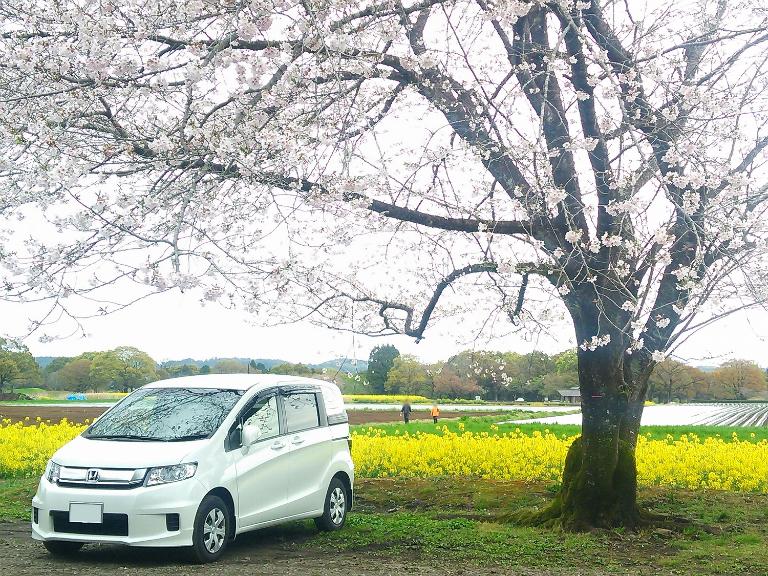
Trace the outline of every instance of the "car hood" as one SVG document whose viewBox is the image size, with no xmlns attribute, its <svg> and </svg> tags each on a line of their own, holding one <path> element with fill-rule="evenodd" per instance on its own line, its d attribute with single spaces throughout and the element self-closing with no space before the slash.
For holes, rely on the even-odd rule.
<svg viewBox="0 0 768 576">
<path fill-rule="evenodd" d="M 139 442 L 108 440 L 93 440 L 79 436 L 60 448 L 51 458 L 60 465 L 70 467 L 103 468 L 144 468 L 176 464 L 181 462 L 192 452 L 202 447 L 209 440 L 199 440 L 183 442 Z"/>
</svg>

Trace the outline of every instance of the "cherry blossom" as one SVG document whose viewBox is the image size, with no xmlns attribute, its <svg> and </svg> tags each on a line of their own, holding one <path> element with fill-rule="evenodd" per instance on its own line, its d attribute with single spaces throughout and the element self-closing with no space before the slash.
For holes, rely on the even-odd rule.
<svg viewBox="0 0 768 576">
<path fill-rule="evenodd" d="M 308 319 L 325 326 L 377 335 L 402 334 L 421 340 L 445 317 L 460 319 L 465 343 L 519 331 L 530 339 L 566 314 L 573 322 L 585 409 L 584 474 L 609 493 L 613 485 L 595 456 L 602 446 L 634 445 L 651 368 L 692 331 L 734 310 L 768 300 L 767 72 L 760 64 L 768 54 L 764 1 L 704 0 L 694 3 L 503 0 L 323 0 L 185 1 L 17 0 L 0 4 L 0 277 L 5 301 L 49 301 L 50 313 L 32 320 L 29 331 L 55 338 L 53 321 L 112 312 L 159 291 L 176 290 L 197 294 L 201 302 L 242 309 L 264 324 Z M 596 503 L 577 507 L 632 525 L 632 514 Z"/>
</svg>

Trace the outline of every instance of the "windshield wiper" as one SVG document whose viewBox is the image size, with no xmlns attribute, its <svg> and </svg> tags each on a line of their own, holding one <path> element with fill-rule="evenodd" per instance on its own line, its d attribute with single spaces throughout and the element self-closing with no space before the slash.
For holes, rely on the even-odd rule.
<svg viewBox="0 0 768 576">
<path fill-rule="evenodd" d="M 164 441 L 169 442 L 188 441 L 190 440 L 205 439 L 209 438 L 210 434 L 208 433 L 200 433 L 196 434 L 192 434 L 176 437 L 161 438 Z"/>
<path fill-rule="evenodd" d="M 159 438 L 125 434 L 105 434 L 103 435 L 89 435 L 86 437 L 90 439 L 103 440 L 116 440 L 139 441 L 156 441 L 160 440 Z"/>
</svg>

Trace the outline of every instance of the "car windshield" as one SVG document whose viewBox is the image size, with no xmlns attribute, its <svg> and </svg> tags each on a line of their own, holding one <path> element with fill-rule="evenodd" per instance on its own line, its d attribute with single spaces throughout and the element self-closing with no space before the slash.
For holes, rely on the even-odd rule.
<svg viewBox="0 0 768 576">
<path fill-rule="evenodd" d="M 132 393 L 88 428 L 82 435 L 90 439 L 120 439 L 128 441 L 178 441 L 208 438 L 217 430 L 226 416 L 244 393 L 240 390 L 184 388 L 142 388 Z"/>
</svg>

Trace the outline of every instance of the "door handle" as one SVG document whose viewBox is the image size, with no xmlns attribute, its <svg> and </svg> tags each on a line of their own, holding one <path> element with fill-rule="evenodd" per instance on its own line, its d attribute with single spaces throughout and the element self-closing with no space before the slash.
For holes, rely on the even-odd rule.
<svg viewBox="0 0 768 576">
<path fill-rule="evenodd" d="M 282 443 L 280 442 L 276 442 L 271 445 L 271 449 L 274 450 L 280 450 L 286 446 Z"/>
<path fill-rule="evenodd" d="M 295 445 L 299 445 L 304 443 L 306 441 L 299 436 L 296 436 L 292 441 L 293 444 Z"/>
</svg>

